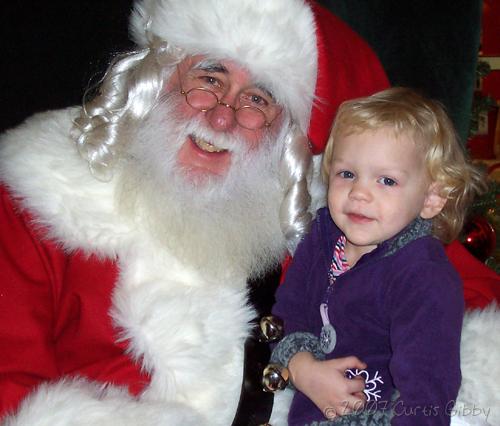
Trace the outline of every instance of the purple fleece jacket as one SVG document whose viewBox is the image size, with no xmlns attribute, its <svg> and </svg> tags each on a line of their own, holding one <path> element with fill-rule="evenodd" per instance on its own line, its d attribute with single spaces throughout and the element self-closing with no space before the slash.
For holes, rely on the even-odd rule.
<svg viewBox="0 0 500 426">
<path fill-rule="evenodd" d="M 354 267 L 337 278 L 328 302 L 329 318 L 337 333 L 337 343 L 333 352 L 327 355 L 327 359 L 354 355 L 367 363 L 368 367 L 364 376 L 367 381 L 365 393 L 369 398 L 368 408 L 384 409 L 397 389 L 400 396 L 394 407 L 393 425 L 447 425 L 450 421 L 449 412 L 458 393 L 461 380 L 459 349 L 464 306 L 461 280 L 448 260 L 441 243 L 432 236 L 414 237 L 394 253 L 387 255 L 396 237 L 381 244 L 373 251 L 363 256 Z M 299 245 L 284 282 L 277 291 L 273 313 L 285 321 L 285 334 L 306 330 L 319 337 L 322 324 L 319 307 L 325 298 L 328 284 L 328 272 L 331 262 L 334 245 L 341 233 L 331 219 L 328 209 L 320 209 L 310 232 Z M 296 391 L 289 414 L 289 426 L 300 426 L 325 419 L 319 409 L 301 392 Z"/>
</svg>

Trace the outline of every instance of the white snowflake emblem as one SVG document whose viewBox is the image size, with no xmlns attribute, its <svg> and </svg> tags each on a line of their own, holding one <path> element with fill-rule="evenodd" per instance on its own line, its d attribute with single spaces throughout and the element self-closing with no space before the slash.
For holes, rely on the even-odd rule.
<svg viewBox="0 0 500 426">
<path fill-rule="evenodd" d="M 382 384 L 384 383 L 378 371 L 376 371 L 374 377 L 370 379 L 370 374 L 365 370 L 354 369 L 356 370 L 347 369 L 346 372 L 346 377 L 351 378 L 358 376 L 362 376 L 365 380 L 365 387 L 364 392 L 367 398 L 367 402 L 373 401 L 377 401 L 381 398 L 380 394 L 381 390 L 379 388 L 377 391 L 378 384 Z"/>
</svg>

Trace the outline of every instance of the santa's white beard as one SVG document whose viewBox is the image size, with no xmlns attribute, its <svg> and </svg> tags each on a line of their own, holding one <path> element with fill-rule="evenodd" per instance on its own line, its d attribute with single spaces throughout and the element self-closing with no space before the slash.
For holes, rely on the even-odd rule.
<svg viewBox="0 0 500 426">
<path fill-rule="evenodd" d="M 279 164 L 282 147 L 278 138 L 268 136 L 255 150 L 248 150 L 246 142 L 211 131 L 197 121 L 177 118 L 171 113 L 177 109 L 167 100 L 159 104 L 141 124 L 140 129 L 130 134 L 128 150 L 129 157 L 124 160 L 120 182 L 121 191 L 120 206 L 130 217 L 145 220 L 150 232 L 181 259 L 214 278 L 229 277 L 235 274 L 253 277 L 261 275 L 279 262 L 285 251 L 285 240 L 280 228 L 279 211 L 283 196 L 278 176 Z M 193 133 L 231 151 L 231 166 L 226 176 L 207 176 L 203 182 L 190 180 L 177 164 L 178 151 L 189 135 Z"/>
</svg>

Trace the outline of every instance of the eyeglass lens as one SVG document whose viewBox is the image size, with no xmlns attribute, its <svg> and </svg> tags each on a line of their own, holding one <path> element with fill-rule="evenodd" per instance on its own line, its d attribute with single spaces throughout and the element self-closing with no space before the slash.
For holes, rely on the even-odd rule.
<svg viewBox="0 0 500 426">
<path fill-rule="evenodd" d="M 239 125 L 248 129 L 255 129 L 260 128 L 267 124 L 266 117 L 264 113 L 259 109 L 251 106 L 244 105 L 238 108 L 231 107 L 235 114 L 235 118 Z M 194 108 L 204 112 L 208 111 L 214 108 L 218 105 L 219 101 L 215 93 L 207 89 L 195 88 L 190 90 L 185 94 L 187 103 Z"/>
</svg>

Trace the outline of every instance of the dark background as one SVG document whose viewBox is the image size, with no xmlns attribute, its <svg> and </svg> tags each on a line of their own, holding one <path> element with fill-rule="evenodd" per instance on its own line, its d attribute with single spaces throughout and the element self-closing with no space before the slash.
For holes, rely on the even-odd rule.
<svg viewBox="0 0 500 426">
<path fill-rule="evenodd" d="M 132 0 L 56 0 L 43 2 L 33 1 L 4 2 L 0 5 L 1 27 L 1 52 L 2 62 L 0 78 L 1 110 L 0 130 L 14 126 L 36 111 L 78 104 L 86 87 L 101 76 L 113 54 L 127 49 L 131 44 L 128 40 L 127 29 Z M 446 105 L 461 135 L 465 137 L 469 124 L 470 106 L 479 39 L 481 0 L 320 0 L 347 22 L 367 40 L 378 54 L 393 84 L 411 86 L 421 90 L 428 95 L 439 99 Z"/>
<path fill-rule="evenodd" d="M 132 0 L 71 0 L 25 1 L 21 0 L 16 2 L 4 1 L 0 4 L 1 28 L 1 56 L 2 60 L 0 84 L 1 108 L 0 130 L 16 125 L 34 112 L 68 106 L 81 103 L 82 94 L 91 81 L 101 76 L 113 54 L 127 49 L 131 44 L 128 40 L 128 18 L 132 5 Z"/>
</svg>

